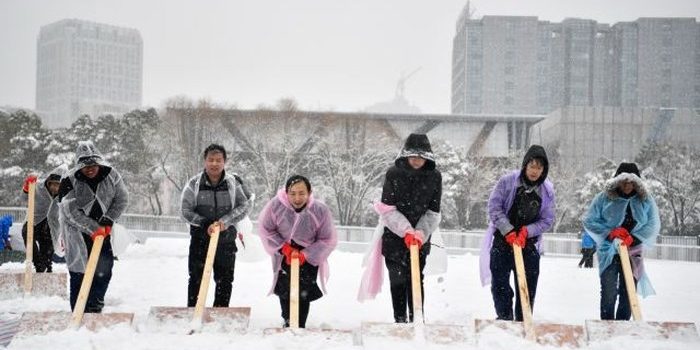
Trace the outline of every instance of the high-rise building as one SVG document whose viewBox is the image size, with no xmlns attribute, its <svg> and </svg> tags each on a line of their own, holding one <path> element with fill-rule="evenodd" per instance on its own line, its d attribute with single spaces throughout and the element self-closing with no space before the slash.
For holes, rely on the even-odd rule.
<svg viewBox="0 0 700 350">
<path fill-rule="evenodd" d="M 511 16 L 485 16 L 479 19 L 472 19 L 467 6 L 457 21 L 457 28 L 453 42 L 452 91 L 452 113 L 546 114 L 558 108 L 568 106 L 682 107 L 700 107 L 700 26 L 694 18 L 641 18 L 634 22 L 622 22 L 611 26 L 591 20 L 570 18 L 558 23 L 540 21 L 535 17 Z"/>
<path fill-rule="evenodd" d="M 36 110 L 48 127 L 67 127 L 81 115 L 86 114 L 95 117 L 105 114 L 119 115 L 140 107 L 142 102 L 143 43 L 140 33 L 135 29 L 126 28 L 74 19 L 66 19 L 42 27 L 37 42 Z"/>
</svg>

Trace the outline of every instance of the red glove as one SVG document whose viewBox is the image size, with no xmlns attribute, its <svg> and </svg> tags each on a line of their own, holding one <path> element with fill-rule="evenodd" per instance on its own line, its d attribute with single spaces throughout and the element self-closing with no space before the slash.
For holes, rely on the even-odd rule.
<svg viewBox="0 0 700 350">
<path fill-rule="evenodd" d="M 410 249 L 411 245 L 417 244 L 419 249 L 423 244 L 422 239 L 422 234 L 419 233 L 419 231 L 407 231 L 404 236 L 404 240 L 406 247 Z"/>
<path fill-rule="evenodd" d="M 512 231 L 505 236 L 506 241 L 511 245 L 515 245 L 516 244 L 521 247 L 525 247 L 528 234 L 527 228 L 524 225 L 520 230 L 516 232 L 515 230 Z"/>
<path fill-rule="evenodd" d="M 282 246 L 281 251 L 284 256 L 285 256 L 285 260 L 286 264 L 291 265 L 292 255 L 295 251 L 297 253 L 297 257 L 299 260 L 300 265 L 303 265 L 306 259 L 304 253 L 292 247 L 290 243 L 286 243 Z"/>
<path fill-rule="evenodd" d="M 617 227 L 611 231 L 608 237 L 609 239 L 613 240 L 617 238 L 621 240 L 623 245 L 628 246 L 632 245 L 633 243 L 633 238 L 630 234 L 625 228 L 621 227 Z"/>
<path fill-rule="evenodd" d="M 95 240 L 97 236 L 99 236 L 106 237 L 110 235 L 111 231 L 111 227 L 109 226 L 101 226 L 90 234 L 93 241 Z"/>
<path fill-rule="evenodd" d="M 299 264 L 300 266 L 304 264 L 306 259 L 304 254 L 302 251 L 298 250 L 296 250 L 297 254 L 297 257 L 299 261 Z M 290 261 L 288 264 L 292 265 L 291 264 L 291 258 Z"/>
<path fill-rule="evenodd" d="M 33 174 L 29 175 L 24 179 L 22 189 L 24 193 L 28 193 L 29 191 L 29 187 L 31 183 L 36 183 L 37 181 L 37 176 Z"/>
</svg>

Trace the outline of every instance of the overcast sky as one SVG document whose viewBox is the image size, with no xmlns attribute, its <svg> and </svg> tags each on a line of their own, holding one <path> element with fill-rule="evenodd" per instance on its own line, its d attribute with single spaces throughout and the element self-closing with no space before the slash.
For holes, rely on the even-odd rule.
<svg viewBox="0 0 700 350">
<path fill-rule="evenodd" d="M 421 67 L 406 83 L 405 94 L 409 101 L 426 113 L 450 113 L 451 48 L 456 19 L 467 0 L 252 0 L 248 1 L 180 0 L 156 1 L 134 0 L 0 0 L 0 105 L 35 108 L 36 40 L 41 26 L 66 18 L 76 18 L 139 29 L 144 41 L 143 101 L 145 105 L 159 107 L 165 98 L 182 94 L 246 108 L 273 103 L 283 97 L 294 97 L 303 109 L 329 109 L 339 111 L 358 111 L 378 102 L 392 100 L 399 76 Z M 587 18 L 610 24 L 645 17 L 700 17 L 700 0 L 475 0 L 476 15 L 530 15 L 557 22 L 567 17 Z"/>
</svg>

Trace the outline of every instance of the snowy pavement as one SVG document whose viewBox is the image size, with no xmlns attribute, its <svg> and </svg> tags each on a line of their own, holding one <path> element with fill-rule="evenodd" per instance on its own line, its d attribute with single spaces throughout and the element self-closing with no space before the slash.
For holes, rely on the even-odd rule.
<svg viewBox="0 0 700 350">
<path fill-rule="evenodd" d="M 10 344 L 9 349 L 220 349 L 229 348 L 265 350 L 270 349 L 359 349 L 352 344 L 320 337 L 297 337 L 286 334 L 271 336 L 263 334 L 263 329 L 281 326 L 279 302 L 276 296 L 267 296 L 272 280 L 269 258 L 255 262 L 237 260 L 231 306 L 248 306 L 252 308 L 249 329 L 246 334 L 203 333 L 191 335 L 155 332 L 146 326 L 150 306 L 184 306 L 186 302 L 188 241 L 183 239 L 149 239 L 145 245 L 133 245 L 115 262 L 114 274 L 107 294 L 105 312 L 134 312 L 136 317 L 132 327 L 121 325 L 94 333 L 85 330 L 54 332 L 45 335 L 16 339 Z M 387 277 L 382 292 L 374 301 L 362 303 L 355 301 L 360 278 L 362 254 L 335 251 L 330 257 L 331 275 L 327 295 L 312 304 L 307 328 L 328 327 L 349 330 L 356 330 L 363 321 L 389 322 L 393 320 Z M 577 267 L 578 259 L 543 257 L 537 296 L 534 308 L 534 319 L 569 324 L 583 325 L 585 319 L 598 319 L 599 289 L 597 269 L 581 269 Z M 475 318 L 491 319 L 495 318 L 489 288 L 481 288 L 478 275 L 478 256 L 469 254 L 450 257 L 446 275 L 426 277 L 425 315 L 427 323 L 464 324 Z M 700 263 L 647 260 L 647 268 L 658 295 L 640 301 L 645 320 L 700 322 L 700 278 Z M 68 301 L 57 297 L 31 297 L 0 301 L 0 312 L 5 318 L 26 311 L 69 311 Z M 455 349 L 473 348 L 478 349 L 543 349 L 547 348 L 501 332 L 490 332 L 481 336 L 477 344 L 445 346 L 432 345 L 428 348 Z M 587 349 L 617 349 L 621 345 L 638 350 L 657 349 L 698 349 L 700 343 L 668 341 L 651 341 L 622 336 L 608 341 L 590 343 Z M 400 342 L 387 339 L 372 345 L 377 348 L 407 349 L 417 347 L 411 342 Z M 0 266 L 1 271 L 22 270 L 22 265 L 15 263 Z M 209 291 L 209 306 L 213 298 L 213 284 Z M 56 270 L 65 271 L 60 265 Z"/>
</svg>

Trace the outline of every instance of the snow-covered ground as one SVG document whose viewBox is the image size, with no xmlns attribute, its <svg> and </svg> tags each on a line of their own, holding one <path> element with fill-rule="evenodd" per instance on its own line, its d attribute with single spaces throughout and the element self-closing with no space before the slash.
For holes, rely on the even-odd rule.
<svg viewBox="0 0 700 350">
<path fill-rule="evenodd" d="M 281 326 L 281 319 L 277 296 L 267 296 L 271 281 L 270 260 L 251 262 L 237 261 L 231 306 L 250 306 L 252 310 L 248 333 L 242 335 L 210 333 L 187 335 L 153 332 L 145 326 L 150 306 L 184 306 L 186 301 L 188 241 L 183 239 L 149 239 L 145 245 L 132 245 L 116 262 L 104 312 L 134 312 L 135 320 L 133 328 L 123 325 L 93 333 L 85 330 L 54 332 L 46 335 L 12 340 L 9 349 L 221 349 L 228 348 L 265 350 L 270 349 L 358 349 L 351 344 L 311 337 L 297 337 L 287 334 L 271 336 L 263 335 L 262 329 Z M 534 315 L 534 319 L 582 325 L 586 319 L 598 319 L 599 281 L 596 269 L 578 269 L 578 259 L 543 257 Z M 336 251 L 330 256 L 331 273 L 328 295 L 312 304 L 307 327 L 330 326 L 341 329 L 357 329 L 362 321 L 392 322 L 392 314 L 387 278 L 382 292 L 376 300 L 363 303 L 355 301 L 361 274 L 362 254 Z M 468 254 L 449 257 L 448 273 L 441 276 L 429 276 L 426 281 L 425 317 L 428 323 L 464 324 L 473 318 L 494 319 L 494 312 L 489 289 L 481 287 L 478 276 L 478 256 Z M 652 260 L 647 260 L 647 266 L 658 295 L 640 301 L 645 320 L 666 321 L 690 321 L 700 325 L 700 264 Z M 588 349 L 616 349 L 623 345 L 637 350 L 658 349 L 699 349 L 700 343 L 635 339 L 628 336 L 589 344 Z M 19 313 L 27 311 L 69 310 L 68 301 L 55 297 L 0 300 L 0 314 Z M 501 332 L 490 332 L 480 336 L 478 343 L 470 346 L 480 349 L 543 349 L 547 348 Z M 379 342 L 378 347 L 396 349 L 417 348 L 412 342 L 398 342 L 387 339 Z M 452 346 L 429 345 L 430 348 L 463 349 L 471 347 L 460 344 Z M 22 264 L 1 265 L 0 270 L 21 270 Z M 213 298 L 213 285 L 209 291 L 209 306 Z"/>
</svg>

